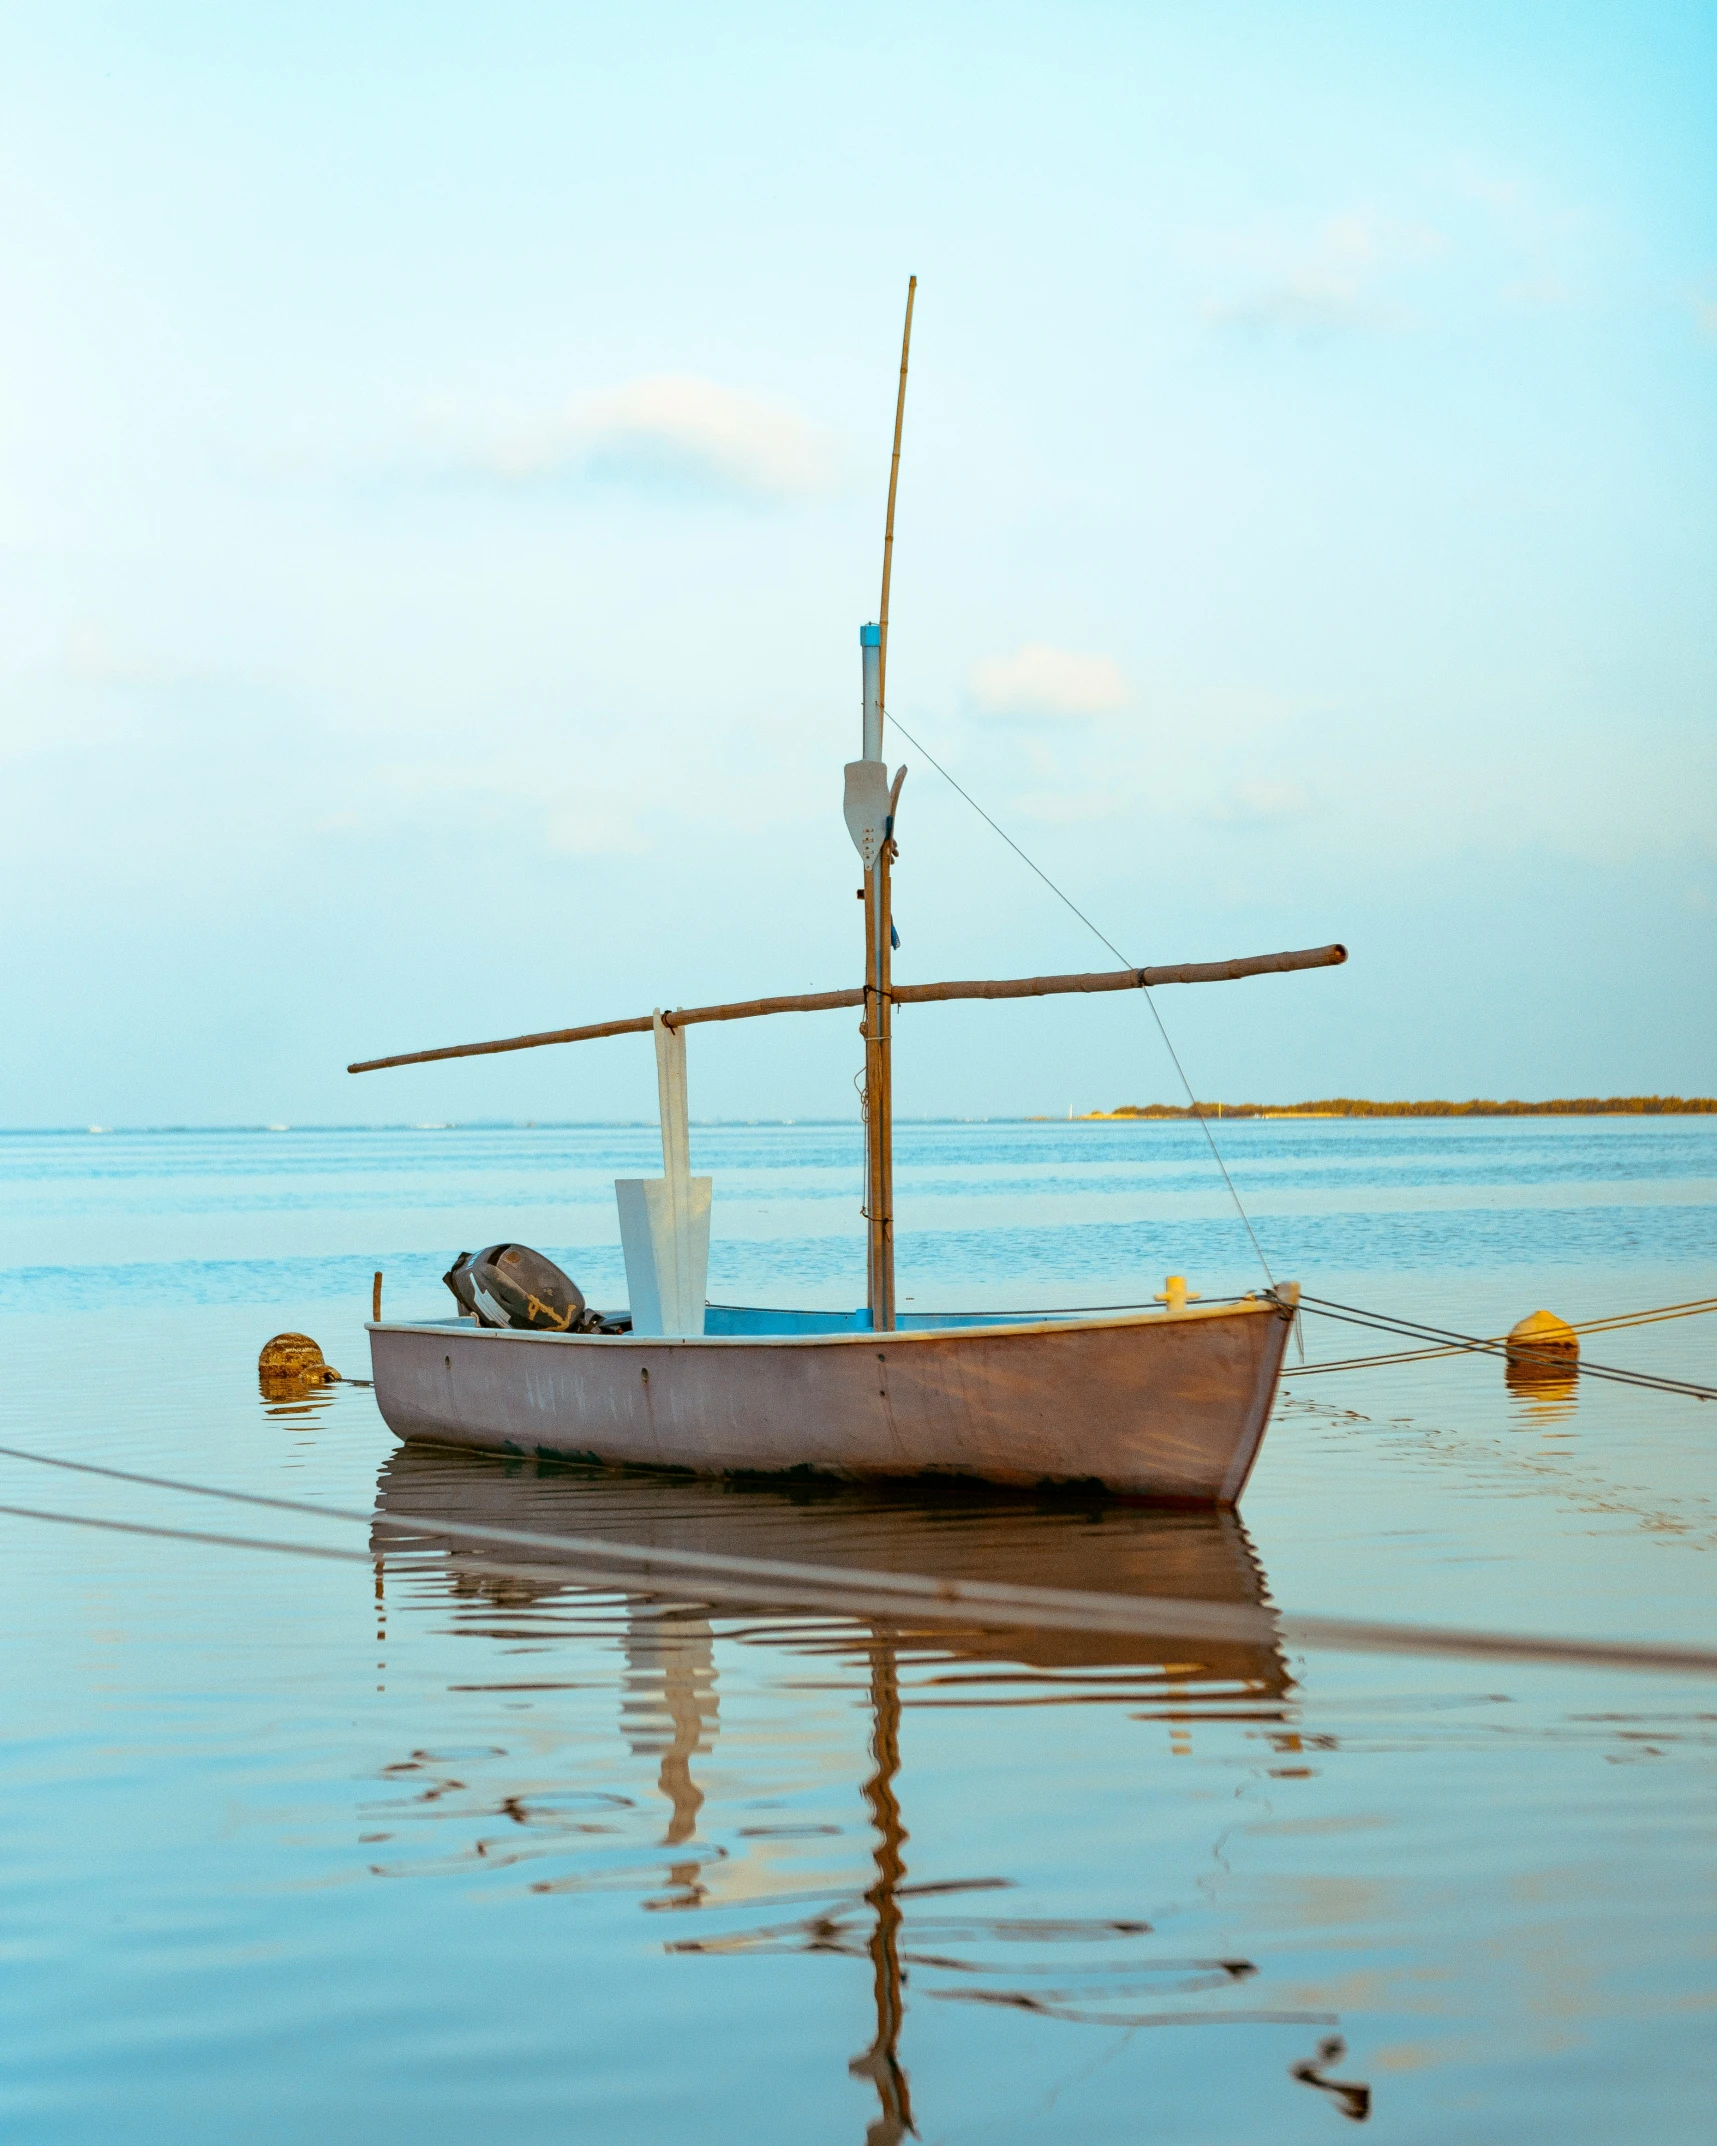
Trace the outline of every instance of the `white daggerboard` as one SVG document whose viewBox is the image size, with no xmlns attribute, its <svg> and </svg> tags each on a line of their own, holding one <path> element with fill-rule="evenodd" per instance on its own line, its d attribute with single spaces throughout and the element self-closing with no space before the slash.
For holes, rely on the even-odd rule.
<svg viewBox="0 0 1717 2146">
<path fill-rule="evenodd" d="M 882 761 L 865 759 L 845 764 L 844 815 L 849 833 L 868 873 L 874 866 L 884 841 L 891 802 L 886 766 Z"/>
<path fill-rule="evenodd" d="M 654 1021 L 664 1165 L 663 1178 L 614 1181 L 634 1333 L 670 1337 L 702 1336 L 704 1328 L 713 1179 L 689 1175 L 689 1126 L 684 1033 L 668 1027 L 657 1010 Z"/>
<path fill-rule="evenodd" d="M 706 1176 L 680 1180 L 615 1180 L 633 1333 L 682 1338 L 702 1336 L 704 1328 L 713 1179 Z"/>
</svg>

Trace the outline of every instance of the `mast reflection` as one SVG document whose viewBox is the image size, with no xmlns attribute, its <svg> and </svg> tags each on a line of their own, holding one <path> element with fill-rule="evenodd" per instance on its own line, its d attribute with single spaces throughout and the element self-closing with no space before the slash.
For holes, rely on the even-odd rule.
<svg viewBox="0 0 1717 2146">
<path fill-rule="evenodd" d="M 876 2031 L 870 2049 L 850 2061 L 849 2073 L 873 2082 L 882 2111 L 866 2132 L 867 2146 L 893 2146 L 914 2129 L 907 2076 L 899 2060 L 898 2045 L 904 2020 L 903 1971 L 900 1958 L 901 1909 L 898 1892 L 906 1870 L 902 1850 L 907 1836 L 894 1786 L 899 1769 L 900 1702 L 897 1665 L 892 1643 L 878 1630 L 870 1647 L 871 1753 L 874 1769 L 863 1789 L 876 1833 L 875 1880 L 864 1897 L 875 1918 L 870 1941 Z"/>
</svg>

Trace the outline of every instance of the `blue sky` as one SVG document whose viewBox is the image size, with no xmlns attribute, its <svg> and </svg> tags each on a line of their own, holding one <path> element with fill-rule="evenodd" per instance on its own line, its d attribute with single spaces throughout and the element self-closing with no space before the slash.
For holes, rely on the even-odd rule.
<svg viewBox="0 0 1717 2146">
<path fill-rule="evenodd" d="M 1199 959 L 1344 938 L 1345 971 L 1164 996 L 1162 1008 L 1203 1094 L 1549 1094 L 1717 1087 L 1712 602 L 1717 545 L 1717 9 L 1685 7 L 742 8 L 14 8 L 0 28 L 0 715 L 10 892 L 0 1123 L 649 1116 L 649 1048 L 633 1041 L 349 1081 L 348 1057 L 856 977 L 859 922 L 839 769 L 858 748 L 858 623 L 873 615 L 905 276 L 921 277 L 900 503 L 889 676 L 894 709 L 1135 961 Z M 1143 1005 L 1117 999 L 903 1015 L 898 1074 L 904 1112 L 1058 1111 L 1175 1094 Z M 905 978 L 1106 966 L 1110 957 L 898 738 L 908 766 L 897 894 Z M 859 1039 L 838 1014 L 698 1035 L 691 1065 L 695 1115 L 847 1115 Z"/>
</svg>

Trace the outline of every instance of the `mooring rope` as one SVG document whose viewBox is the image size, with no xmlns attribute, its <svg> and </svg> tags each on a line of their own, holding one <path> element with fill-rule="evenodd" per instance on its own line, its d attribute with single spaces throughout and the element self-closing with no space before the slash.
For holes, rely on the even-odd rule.
<svg viewBox="0 0 1717 2146">
<path fill-rule="evenodd" d="M 1717 1398 L 1717 1389 L 1611 1366 L 1602 1366 L 1517 1344 L 1510 1350 L 1508 1335 L 1486 1337 L 1452 1336 L 1431 1346 L 1305 1365 L 1283 1376 L 1295 1378 L 1452 1358 L 1475 1353 L 1507 1353 L 1522 1361 L 1574 1374 L 1583 1371 L 1601 1378 L 1700 1399 Z M 1570 1322 L 1570 1331 L 1579 1334 L 1614 1331 L 1717 1312 L 1717 1298 L 1709 1298 L 1641 1311 Z M 1325 1301 L 1301 1294 L 1299 1303 L 1315 1314 L 1392 1333 L 1440 1333 L 1446 1331 L 1351 1307 L 1323 1310 Z M 1159 1297 L 1149 1301 L 1031 1308 L 990 1313 L 996 1320 L 1046 1319 L 1108 1313 L 1155 1311 L 1163 1300 Z M 1198 1299 L 1205 1307 L 1248 1301 L 1244 1295 L 1217 1295 Z"/>
<path fill-rule="evenodd" d="M 1484 1352 L 1512 1354 L 1516 1360 L 1565 1371 L 1702 1401 L 1717 1400 L 1717 1388 L 1562 1356 L 1516 1344 L 1510 1351 L 1507 1341 L 1472 1336 L 1301 1294 L 1300 1307 L 1312 1315 L 1417 1339 L 1431 1339 L 1452 1353 Z"/>
<path fill-rule="evenodd" d="M 973 1581 L 625 1543 L 448 1521 L 428 1515 L 367 1512 L 166 1478 L 2 1446 L 2 1457 L 147 1487 L 446 1541 L 552 1553 L 558 1564 L 482 1560 L 497 1576 L 661 1593 L 660 1579 L 677 1580 L 682 1597 L 690 1582 L 697 1598 L 755 1601 L 760 1591 L 773 1603 L 884 1617 L 1098 1632 L 1149 1638 L 1174 1637 L 1346 1652 L 1392 1654 L 1717 1675 L 1717 1648 L 1674 1642 L 1617 1641 L 1447 1628 L 1273 1611 L 1259 1606 Z M 373 1565 L 377 1552 L 176 1528 L 6 1504 L 0 1515 L 167 1540 Z M 568 1568 L 570 1559 L 605 1567 L 598 1577 Z"/>
<path fill-rule="evenodd" d="M 1295 1373 L 1296 1377 L 1427 1361 L 1473 1353 L 1474 1348 L 1493 1349 L 1507 1346 L 1507 1335 L 1488 1337 L 1480 1343 L 1462 1342 L 1307 1365 Z M 1571 1331 L 1578 1334 L 1613 1331 L 1717 1312 L 1717 1298 L 1708 1298 L 1639 1312 L 1568 1322 Z M 1566 1365 L 1571 1372 L 1578 1366 L 1571 1362 Z"/>
</svg>

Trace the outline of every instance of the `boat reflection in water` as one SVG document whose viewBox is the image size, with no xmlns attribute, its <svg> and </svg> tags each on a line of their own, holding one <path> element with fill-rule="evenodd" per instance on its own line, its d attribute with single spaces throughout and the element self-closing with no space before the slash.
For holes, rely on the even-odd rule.
<svg viewBox="0 0 1717 2146">
<path fill-rule="evenodd" d="M 489 1602 L 508 1618 L 581 1600 L 624 1606 L 620 1725 L 634 1756 L 655 1757 L 670 1814 L 662 1846 L 692 1843 L 704 1799 L 692 1769 L 719 1731 L 713 1618 L 733 1621 L 732 1639 L 866 1664 L 871 1728 L 863 1796 L 873 1833 L 873 1879 L 799 1919 L 668 1942 L 672 1954 L 832 1954 L 870 1961 L 875 2033 L 849 2069 L 873 2084 L 881 2107 L 867 2134 L 871 2146 L 892 2146 L 913 2130 L 909 2082 L 900 2057 L 906 1972 L 918 1968 L 928 1996 L 1020 2008 L 1041 2016 L 1123 2026 L 1206 2018 L 1330 2027 L 1328 2012 L 1236 2010 L 1216 1997 L 1254 1974 L 1250 1960 L 1158 1958 L 1137 1915 L 1063 1920 L 994 1917 L 979 1897 L 1013 1883 L 995 1875 L 916 1885 L 909 1881 L 899 1777 L 903 1666 L 982 1704 L 1124 1701 L 1128 1713 L 1166 1720 L 1282 1721 L 1291 1684 L 1256 1557 L 1232 1512 L 1012 1499 L 968 1485 L 911 1500 L 816 1479 L 739 1488 L 729 1482 L 633 1475 L 404 1445 L 378 1477 L 378 1513 L 427 1522 L 424 1533 L 375 1528 L 378 1579 L 439 1577 L 464 1604 Z M 1229 1605 L 1261 1613 L 1255 1640 L 985 1626 L 956 1610 L 922 1616 L 909 1604 L 885 1613 L 841 1580 L 842 1568 Z M 436 1522 L 598 1538 L 644 1551 L 692 1551 L 827 1567 L 826 1585 L 789 1590 L 734 1575 L 639 1582 L 589 1556 L 461 1545 L 431 1532 Z M 667 1890 L 642 1904 L 659 1911 L 703 1906 L 707 1852 L 669 1864 Z"/>
</svg>

